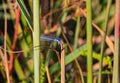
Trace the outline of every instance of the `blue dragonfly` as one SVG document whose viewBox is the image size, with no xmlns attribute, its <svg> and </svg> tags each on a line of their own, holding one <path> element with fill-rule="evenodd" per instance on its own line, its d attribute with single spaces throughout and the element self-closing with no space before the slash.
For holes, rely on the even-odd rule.
<svg viewBox="0 0 120 83">
<path fill-rule="evenodd" d="M 48 41 L 54 41 L 58 43 L 59 44 L 63 41 L 61 39 L 56 37 L 52 38 L 51 38 L 47 36 L 43 35 L 41 36 L 40 37 L 40 38 L 45 40 Z"/>
<path fill-rule="evenodd" d="M 40 39 L 42 39 L 46 41 L 50 41 L 54 41 L 58 43 L 58 45 L 60 45 L 62 41 L 61 39 L 56 37 L 52 38 L 51 38 L 47 36 L 44 35 L 40 36 Z M 7 52 L 17 53 L 24 52 L 22 51 L 15 51 L 17 52 L 7 50 Z M 0 49 L 4 50 L 4 48 L 0 46 Z M 48 46 L 44 45 L 46 46 L 43 45 L 43 47 L 49 47 L 49 45 Z M 36 46 L 34 48 L 38 47 L 40 46 Z M 47 43 L 49 44 L 51 42 L 49 42 Z"/>
<path fill-rule="evenodd" d="M 56 49 L 59 53 L 60 54 L 63 49 L 61 49 L 62 41 L 60 38 L 55 37 L 51 38 L 47 36 L 43 35 L 41 35 L 40 38 L 47 41 L 54 41 L 58 43 L 58 48 Z M 60 46 L 60 47 L 59 48 L 59 46 Z"/>
</svg>

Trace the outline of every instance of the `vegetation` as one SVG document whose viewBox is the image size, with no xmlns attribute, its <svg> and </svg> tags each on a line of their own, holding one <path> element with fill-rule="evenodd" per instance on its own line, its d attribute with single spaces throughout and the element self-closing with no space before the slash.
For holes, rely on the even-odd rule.
<svg viewBox="0 0 120 83">
<path fill-rule="evenodd" d="M 120 16 L 120 0 L 61 0 L 1 0 L 0 3 L 0 82 L 3 83 L 62 83 L 119 83 L 119 52 L 120 46 L 119 40 Z M 57 40 L 53 41 L 48 41 L 44 39 L 41 39 L 41 35 L 46 35 L 46 36 Z M 63 41 L 58 41 L 61 39 Z"/>
</svg>

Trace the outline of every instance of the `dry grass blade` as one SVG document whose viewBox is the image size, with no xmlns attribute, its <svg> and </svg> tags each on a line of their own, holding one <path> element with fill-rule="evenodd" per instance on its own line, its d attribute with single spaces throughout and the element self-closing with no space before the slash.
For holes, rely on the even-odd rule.
<svg viewBox="0 0 120 83">
<path fill-rule="evenodd" d="M 47 76 L 48 80 L 48 83 L 51 83 L 51 80 L 49 71 L 48 66 L 45 66 Z"/>
<path fill-rule="evenodd" d="M 62 41 L 60 45 L 61 45 L 61 51 L 62 49 L 61 54 L 61 83 L 65 83 L 65 58 L 64 51 L 63 46 L 64 48 L 63 44 L 64 45 Z"/>
<path fill-rule="evenodd" d="M 7 20 L 6 13 L 7 13 L 6 9 L 4 5 L 5 4 L 4 0 L 2 0 L 3 4 L 4 12 L 4 20 L 5 18 L 4 23 L 4 30 L 5 28 L 4 33 L 4 49 L 5 47 L 4 54 L 4 62 L 6 73 L 7 78 L 7 82 L 10 83 L 10 79 L 8 65 L 8 61 L 6 49 L 6 42 L 7 30 Z"/>
</svg>

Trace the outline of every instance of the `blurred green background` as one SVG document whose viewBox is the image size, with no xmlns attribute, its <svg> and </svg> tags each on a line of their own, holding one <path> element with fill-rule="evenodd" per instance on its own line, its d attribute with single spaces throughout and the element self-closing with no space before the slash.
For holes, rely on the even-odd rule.
<svg viewBox="0 0 120 83">
<path fill-rule="evenodd" d="M 41 14 L 40 22 L 41 26 L 40 31 L 41 29 L 41 35 L 46 35 L 50 37 L 56 37 L 61 38 L 64 43 L 64 47 L 63 50 L 65 50 L 65 66 L 66 64 L 65 71 L 66 71 L 65 75 L 66 83 L 83 83 L 82 78 L 84 79 L 84 83 L 88 82 L 87 81 L 87 47 L 86 43 L 87 39 L 86 30 L 86 18 L 85 13 L 87 12 L 86 9 L 86 0 L 41 0 L 40 3 L 40 12 L 41 10 L 40 16 Z M 8 1 L 6 0 L 4 2 L 4 4 L 2 0 L 0 2 L 0 81 L 1 83 L 5 83 L 7 82 L 6 71 L 4 61 L 4 45 L 5 25 L 7 26 L 6 43 L 8 63 L 10 81 L 13 83 L 34 83 L 33 62 L 33 47 L 34 49 L 33 44 L 32 37 L 32 33 L 30 25 L 30 22 L 33 23 L 33 1 L 31 0 L 23 0 L 23 4 L 25 5 L 27 11 L 30 19 L 27 21 L 25 15 L 20 8 L 20 4 L 15 0 Z M 103 39 L 103 36 L 100 31 L 104 32 L 105 24 L 105 20 L 107 13 L 107 8 L 108 0 L 93 0 L 91 1 L 92 11 L 92 21 L 95 25 L 91 26 L 93 27 L 92 31 L 92 39 L 93 55 L 92 60 L 93 58 L 93 79 L 94 83 L 97 83 L 98 77 L 98 72 L 100 67 L 99 64 L 101 48 L 101 43 Z M 40 39 L 41 47 L 40 45 L 41 50 L 40 55 L 40 83 L 48 83 L 48 79 L 46 67 L 49 69 L 51 83 L 60 83 L 60 65 L 59 61 L 60 57 L 60 47 L 56 42 L 52 42 L 41 40 Z M 113 59 L 113 49 L 114 37 L 115 15 L 115 0 L 112 0 L 110 7 L 110 8 L 107 27 L 107 35 L 109 38 L 105 44 L 103 49 L 104 49 L 103 55 L 104 55 L 103 59 L 102 74 L 102 80 L 101 78 L 102 83 L 111 83 L 113 74 L 112 75 Z M 96 29 L 95 26 L 96 24 L 100 30 Z M 78 63 L 78 66 L 75 61 L 76 59 Z M 7 21 L 7 24 L 5 24 L 5 21 Z M 82 73 L 79 73 L 81 69 Z M 6 9 L 6 14 L 5 12 Z M 6 15 L 6 20 L 5 18 Z"/>
</svg>

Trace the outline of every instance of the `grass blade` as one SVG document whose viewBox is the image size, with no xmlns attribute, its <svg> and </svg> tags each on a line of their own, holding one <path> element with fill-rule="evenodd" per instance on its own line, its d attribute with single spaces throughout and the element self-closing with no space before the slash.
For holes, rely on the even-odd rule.
<svg viewBox="0 0 120 83">
<path fill-rule="evenodd" d="M 29 26 L 31 31 L 33 31 L 33 26 L 32 21 L 28 12 L 22 0 L 17 0 L 18 5 L 20 8 L 27 22 Z"/>
<path fill-rule="evenodd" d="M 65 65 L 66 65 L 73 61 L 79 56 L 82 51 L 86 49 L 87 45 L 86 44 L 77 49 L 73 52 L 70 54 L 66 56 L 65 57 Z M 52 74 L 56 71 L 60 69 L 60 65 L 58 61 L 57 63 L 53 65 L 50 69 L 50 73 Z M 71 59 L 71 57 L 72 57 L 72 58 Z"/>
<path fill-rule="evenodd" d="M 81 26 L 80 28 L 80 14 L 77 18 L 76 31 L 75 32 L 74 45 L 74 51 L 77 47 L 78 41 L 78 38 Z M 84 80 L 81 67 L 79 64 L 78 60 L 76 59 L 75 58 L 75 62 L 78 68 L 81 78 L 81 82 L 84 83 Z M 80 10 L 78 6 L 76 13 L 78 13 Z"/>
<path fill-rule="evenodd" d="M 100 63 L 100 64 L 99 68 L 100 66 L 99 71 L 98 83 L 101 83 L 101 79 L 102 75 L 100 74 L 102 74 L 102 70 L 103 58 L 104 47 L 106 38 L 107 30 L 108 26 L 107 28 L 108 24 L 108 20 L 110 8 L 111 4 L 111 0 L 108 0 L 108 2 L 106 14 L 105 25 L 104 30 L 104 34 L 102 43 L 101 50 Z"/>
</svg>

